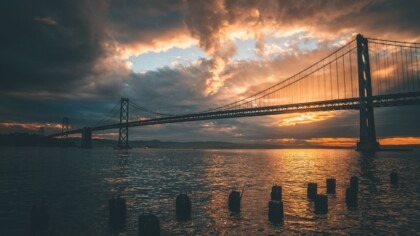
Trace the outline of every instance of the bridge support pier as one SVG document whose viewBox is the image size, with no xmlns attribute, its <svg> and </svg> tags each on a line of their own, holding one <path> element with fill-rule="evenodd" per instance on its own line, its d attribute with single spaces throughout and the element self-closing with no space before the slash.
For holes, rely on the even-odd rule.
<svg viewBox="0 0 420 236">
<path fill-rule="evenodd" d="M 369 56 L 368 44 L 368 40 L 359 33 L 356 38 L 357 42 L 357 50 L 358 72 L 359 96 L 360 125 L 360 137 L 356 150 L 364 152 L 372 152 L 379 151 L 380 147 L 379 142 L 377 142 L 374 118 L 373 106 L 372 101 L 372 90 L 370 69 Z"/>
<path fill-rule="evenodd" d="M 121 98 L 120 113 L 120 123 L 119 132 L 118 149 L 129 149 L 131 148 L 128 143 L 129 137 L 128 123 L 129 121 L 129 99 L 127 98 Z"/>
<path fill-rule="evenodd" d="M 92 129 L 88 127 L 84 127 L 86 128 L 83 128 L 81 142 L 81 148 L 89 149 L 92 148 Z"/>
</svg>

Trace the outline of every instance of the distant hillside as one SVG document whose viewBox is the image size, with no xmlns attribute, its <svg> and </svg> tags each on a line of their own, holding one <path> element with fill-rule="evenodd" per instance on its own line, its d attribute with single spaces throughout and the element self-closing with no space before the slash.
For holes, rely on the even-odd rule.
<svg viewBox="0 0 420 236">
<path fill-rule="evenodd" d="M 149 141 L 130 141 L 130 146 L 134 148 L 158 148 L 162 149 L 166 148 L 171 149 L 273 149 L 296 148 L 327 148 L 331 149 L 338 148 L 342 149 L 344 147 L 336 147 L 310 146 L 296 146 L 277 144 L 266 144 L 262 143 L 254 144 L 241 143 L 221 142 L 216 141 L 196 142 L 178 142 L 168 141 L 153 140 Z M 101 140 L 97 139 L 93 141 L 93 147 L 114 147 L 117 145 L 117 141 L 111 140 Z M 80 141 L 74 140 L 74 142 L 79 143 Z"/>
<path fill-rule="evenodd" d="M 203 142 L 176 142 L 168 141 L 153 140 L 149 141 L 130 141 L 130 146 L 134 148 L 157 148 L 180 149 L 240 149 L 267 149 L 284 148 L 280 145 L 264 144 L 247 144 L 224 142 L 211 141 Z M 117 142 L 112 140 L 101 140 L 97 139 L 93 141 L 93 147 L 115 147 L 117 144 Z"/>
</svg>

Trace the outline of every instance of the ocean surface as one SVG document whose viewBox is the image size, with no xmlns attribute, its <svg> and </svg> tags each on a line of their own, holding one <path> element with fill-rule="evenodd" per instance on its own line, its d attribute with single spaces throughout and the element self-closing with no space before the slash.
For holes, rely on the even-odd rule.
<svg viewBox="0 0 420 236">
<path fill-rule="evenodd" d="M 48 206 L 50 218 L 50 226 L 62 235 L 137 235 L 137 218 L 139 214 L 152 213 L 159 217 L 162 231 L 168 235 L 273 235 L 326 234 L 340 235 L 357 234 L 386 235 L 393 234 L 414 235 L 420 233 L 420 149 L 409 152 L 381 152 L 371 156 L 363 156 L 353 150 L 308 149 L 256 150 L 200 150 L 132 149 L 125 153 L 107 149 L 86 150 L 75 148 L 1 148 L 0 149 L 0 235 L 28 235 L 31 206 L 44 200 Z M 313 202 L 306 199 L 307 182 L 318 182 L 318 193 L 326 193 L 326 178 L 337 178 L 337 194 L 328 196 L 329 212 L 325 215 L 315 215 Z M 120 232 L 111 230 L 108 225 L 108 200 L 119 195 L 127 199 L 128 214 L 126 228 Z M 268 221 L 268 206 L 272 184 L 279 184 L 283 187 L 284 221 L 278 225 Z M 175 218 L 175 197 L 181 192 L 187 192 L 192 201 L 192 221 L 178 222 Z M 359 208 L 348 211 L 345 202 L 345 191 L 351 176 L 359 176 Z M 230 213 L 227 207 L 227 199 L 232 187 L 244 190 L 240 214 Z M 389 176 L 391 171 L 399 172 L 399 186 L 391 186 Z"/>
</svg>

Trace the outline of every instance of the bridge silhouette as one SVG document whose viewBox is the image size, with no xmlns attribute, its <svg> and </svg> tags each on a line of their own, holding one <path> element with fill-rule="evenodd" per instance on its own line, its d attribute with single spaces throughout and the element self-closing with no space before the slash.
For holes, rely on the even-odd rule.
<svg viewBox="0 0 420 236">
<path fill-rule="evenodd" d="M 342 110 L 348 109 L 359 110 L 360 128 L 360 135 L 356 150 L 361 151 L 377 151 L 381 148 L 377 140 L 374 118 L 374 107 L 402 106 L 420 104 L 420 84 L 419 69 L 420 43 L 404 42 L 370 38 L 366 38 L 359 34 L 353 40 L 307 68 L 292 76 L 266 89 L 247 97 L 225 105 L 208 110 L 194 113 L 176 115 L 156 112 L 140 106 L 126 98 L 121 98 L 119 110 L 119 123 L 106 124 L 70 130 L 68 118 L 63 118 L 62 132 L 50 135 L 50 137 L 57 137 L 62 136 L 63 140 L 67 140 L 69 134 L 82 134 L 81 148 L 92 148 L 92 132 L 113 129 L 119 129 L 118 147 L 124 149 L 129 147 L 129 127 L 207 120 L 271 115 L 291 113 Z M 129 119 L 129 109 L 135 109 L 155 116 L 147 119 Z M 110 114 L 118 112 L 116 105 Z"/>
</svg>

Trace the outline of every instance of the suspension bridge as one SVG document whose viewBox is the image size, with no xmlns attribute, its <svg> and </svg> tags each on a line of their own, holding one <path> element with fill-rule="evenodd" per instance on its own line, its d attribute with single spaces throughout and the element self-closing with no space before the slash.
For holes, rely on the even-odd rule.
<svg viewBox="0 0 420 236">
<path fill-rule="evenodd" d="M 208 110 L 194 113 L 176 115 L 157 112 L 142 107 L 132 102 L 127 98 L 121 98 L 119 110 L 120 122 L 70 130 L 68 118 L 63 118 L 62 132 L 50 135 L 50 137 L 57 137 L 62 136 L 65 141 L 72 134 L 82 134 L 81 148 L 92 148 L 92 132 L 115 129 L 119 130 L 118 148 L 129 148 L 129 127 L 207 120 L 271 115 L 291 113 L 342 110 L 346 109 L 359 110 L 360 128 L 360 135 L 356 150 L 361 151 L 377 151 L 381 148 L 377 140 L 374 117 L 374 107 L 400 106 L 420 104 L 420 84 L 419 69 L 420 43 L 394 41 L 370 38 L 366 38 L 359 34 L 352 40 L 337 50 L 300 72 L 266 89 L 249 96 L 225 105 Z M 129 119 L 130 108 L 154 115 L 155 117 L 147 119 Z M 116 111 L 117 106 L 112 110 Z"/>
</svg>

